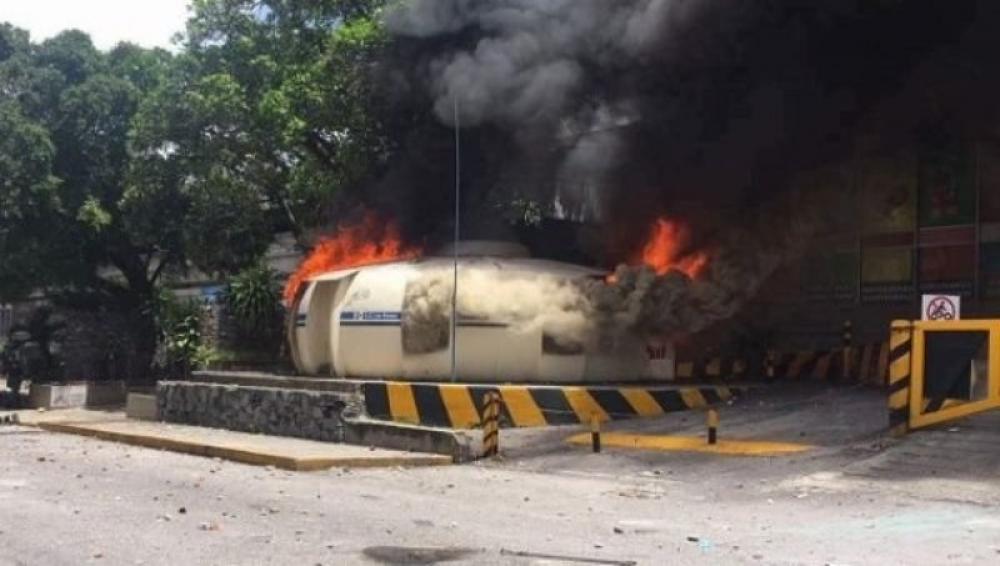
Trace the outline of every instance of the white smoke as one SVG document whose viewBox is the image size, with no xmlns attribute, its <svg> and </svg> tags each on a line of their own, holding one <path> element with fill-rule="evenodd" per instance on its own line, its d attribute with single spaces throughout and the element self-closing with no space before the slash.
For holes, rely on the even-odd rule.
<svg viewBox="0 0 1000 566">
<path fill-rule="evenodd" d="M 522 271 L 500 271 L 490 266 L 462 266 L 459 272 L 457 301 L 458 319 L 464 323 L 474 322 L 501 323 L 516 332 L 533 333 L 540 332 L 562 346 L 571 347 L 583 346 L 594 341 L 596 320 L 590 299 L 584 293 L 578 281 L 550 274 Z M 408 284 L 405 295 L 403 319 L 405 348 L 409 352 L 428 352 L 446 343 L 450 329 L 453 274 L 451 269 L 432 270 Z"/>
</svg>

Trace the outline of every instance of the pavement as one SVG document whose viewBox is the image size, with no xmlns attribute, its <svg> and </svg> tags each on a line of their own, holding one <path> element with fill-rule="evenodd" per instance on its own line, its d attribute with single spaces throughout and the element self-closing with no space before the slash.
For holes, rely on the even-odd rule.
<svg viewBox="0 0 1000 566">
<path fill-rule="evenodd" d="M 586 431 L 580 426 L 501 432 L 502 458 L 459 466 L 330 470 L 297 472 L 142 448 L 18 425 L 0 428 L 0 565 L 125 564 L 487 564 L 550 566 L 593 564 L 752 564 L 773 565 L 996 564 L 1000 559 L 1000 415 L 986 414 L 893 440 L 883 437 L 885 394 L 871 390 L 802 384 L 753 394 L 721 410 L 720 439 L 805 443 L 814 447 L 802 453 L 754 457 L 608 447 L 600 455 L 565 440 Z M 609 431 L 622 434 L 695 436 L 704 433 L 703 414 L 691 414 L 613 424 Z"/>
<path fill-rule="evenodd" d="M 37 427 L 53 432 L 81 435 L 139 446 L 293 470 L 306 471 L 343 467 L 431 466 L 451 464 L 452 459 L 446 456 L 386 449 L 253 434 L 200 427 L 127 419 L 124 413 L 118 410 L 67 409 L 52 411 L 16 411 L 18 421 L 24 425 Z"/>
</svg>

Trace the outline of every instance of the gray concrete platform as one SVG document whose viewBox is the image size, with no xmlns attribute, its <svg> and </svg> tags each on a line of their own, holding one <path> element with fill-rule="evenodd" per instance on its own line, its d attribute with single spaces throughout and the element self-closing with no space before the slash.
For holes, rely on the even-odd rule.
<svg viewBox="0 0 1000 566">
<path fill-rule="evenodd" d="M 74 410 L 70 411 L 22 411 L 18 413 L 21 425 L 33 426 L 49 431 L 87 436 L 144 447 L 225 459 L 245 463 L 301 471 L 310 471 L 334 468 L 348 468 L 446 465 L 452 463 L 452 457 L 442 455 L 344 444 L 327 443 L 293 438 L 260 435 L 200 427 L 126 419 L 123 412 Z"/>
</svg>

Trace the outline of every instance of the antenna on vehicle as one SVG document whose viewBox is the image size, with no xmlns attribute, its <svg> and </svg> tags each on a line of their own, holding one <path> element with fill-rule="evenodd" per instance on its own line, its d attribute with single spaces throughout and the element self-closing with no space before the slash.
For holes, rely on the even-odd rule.
<svg viewBox="0 0 1000 566">
<path fill-rule="evenodd" d="M 457 303 L 458 281 L 458 268 L 460 225 L 461 149 L 460 124 L 458 98 L 453 96 L 454 116 L 455 156 L 455 195 L 453 257 L 453 287 L 451 311 L 451 382 L 457 381 Z"/>
</svg>

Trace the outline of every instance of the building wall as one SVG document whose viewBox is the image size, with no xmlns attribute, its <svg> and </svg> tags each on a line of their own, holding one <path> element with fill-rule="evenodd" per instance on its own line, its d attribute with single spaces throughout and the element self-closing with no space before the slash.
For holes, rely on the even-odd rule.
<svg viewBox="0 0 1000 566">
<path fill-rule="evenodd" d="M 793 180 L 794 214 L 816 214 L 815 203 L 822 203 L 816 237 L 804 254 L 774 275 L 750 311 L 768 313 L 761 317 L 787 340 L 798 340 L 811 333 L 839 341 L 842 322 L 852 320 L 858 340 L 883 336 L 892 318 L 920 318 L 920 295 L 942 293 L 962 295 L 964 317 L 1000 316 L 1000 143 L 989 140 L 964 141 L 946 138 L 904 147 L 874 147 L 861 150 L 850 160 L 803 173 Z"/>
</svg>

